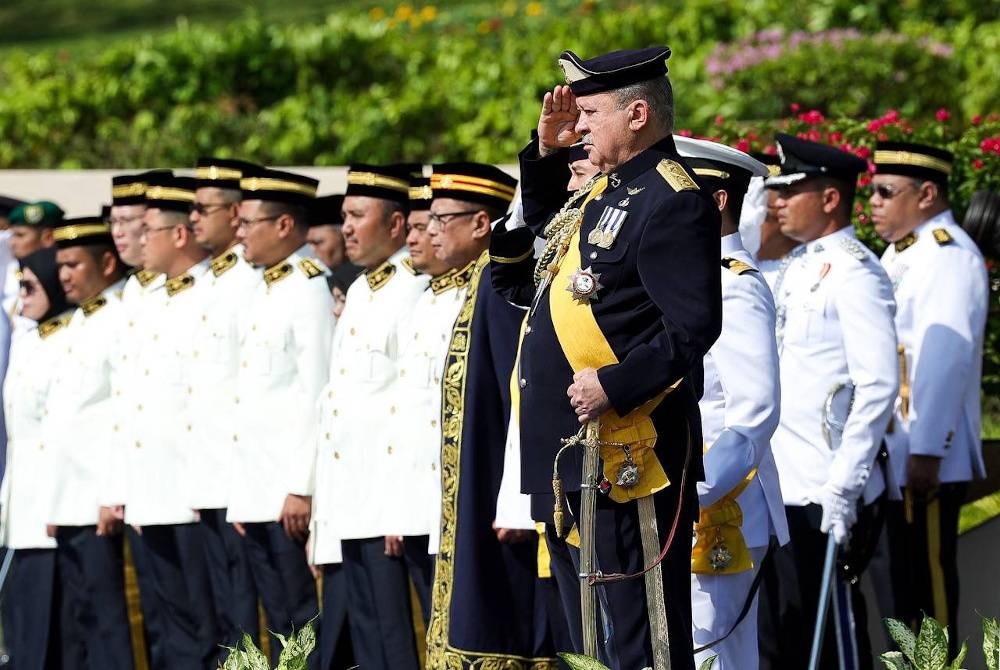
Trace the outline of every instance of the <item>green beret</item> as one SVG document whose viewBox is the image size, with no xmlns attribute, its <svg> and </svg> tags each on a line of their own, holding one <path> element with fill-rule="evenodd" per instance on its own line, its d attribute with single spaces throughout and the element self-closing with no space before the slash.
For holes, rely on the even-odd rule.
<svg viewBox="0 0 1000 670">
<path fill-rule="evenodd" d="M 25 203 L 14 208 L 8 216 L 9 224 L 13 226 L 21 225 L 42 228 L 53 228 L 64 219 L 64 212 L 58 205 L 49 201 L 36 201 L 38 202 Z"/>
</svg>

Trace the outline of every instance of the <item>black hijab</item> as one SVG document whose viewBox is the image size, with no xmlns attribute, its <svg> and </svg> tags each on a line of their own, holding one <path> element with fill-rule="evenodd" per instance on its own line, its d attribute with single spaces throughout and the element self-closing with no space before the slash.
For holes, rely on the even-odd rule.
<svg viewBox="0 0 1000 670">
<path fill-rule="evenodd" d="M 19 260 L 21 269 L 30 269 L 37 278 L 49 300 L 50 306 L 48 311 L 39 319 L 39 323 L 43 323 L 51 318 L 64 312 L 70 307 L 60 281 L 58 267 L 56 261 L 56 249 L 52 247 L 40 249 Z"/>
</svg>

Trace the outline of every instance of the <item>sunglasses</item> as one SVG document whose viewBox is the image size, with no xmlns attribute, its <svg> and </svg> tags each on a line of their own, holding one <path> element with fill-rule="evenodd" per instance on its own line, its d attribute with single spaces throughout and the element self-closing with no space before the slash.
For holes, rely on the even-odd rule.
<svg viewBox="0 0 1000 670">
<path fill-rule="evenodd" d="M 33 295 L 36 291 L 37 287 L 35 283 L 27 280 L 19 280 L 19 286 L 20 290 L 27 296 Z"/>
<path fill-rule="evenodd" d="M 884 200 L 890 200 L 904 191 L 912 185 L 901 186 L 903 187 L 890 184 L 876 184 L 872 186 L 872 193 L 877 195 Z"/>
</svg>

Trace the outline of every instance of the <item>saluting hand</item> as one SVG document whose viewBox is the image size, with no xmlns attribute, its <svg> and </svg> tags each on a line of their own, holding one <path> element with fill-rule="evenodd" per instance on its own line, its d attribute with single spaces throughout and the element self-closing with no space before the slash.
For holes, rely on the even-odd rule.
<svg viewBox="0 0 1000 670">
<path fill-rule="evenodd" d="M 308 535 L 311 512 L 311 496 L 304 496 L 293 494 L 288 494 L 278 521 L 282 525 L 287 536 L 292 539 L 303 543 Z"/>
<path fill-rule="evenodd" d="M 610 401 L 603 389 L 596 370 L 592 368 L 586 368 L 574 374 L 574 382 L 567 388 L 567 394 L 581 424 L 597 419 L 610 408 Z"/>
<path fill-rule="evenodd" d="M 537 129 L 539 137 L 539 153 L 544 156 L 558 148 L 571 146 L 579 139 L 580 135 L 575 129 L 580 113 L 576 103 L 576 98 L 568 86 L 555 86 L 552 91 L 545 93 Z"/>
</svg>

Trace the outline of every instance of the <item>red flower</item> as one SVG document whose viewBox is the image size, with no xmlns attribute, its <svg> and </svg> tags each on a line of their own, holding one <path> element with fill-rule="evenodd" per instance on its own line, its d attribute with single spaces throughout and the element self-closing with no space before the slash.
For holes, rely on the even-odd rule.
<svg viewBox="0 0 1000 670">
<path fill-rule="evenodd" d="M 735 148 L 740 151 L 745 153 L 749 153 L 750 149 L 750 142 L 745 139 L 740 139 L 736 144 Z"/>
<path fill-rule="evenodd" d="M 717 115 L 714 122 L 716 126 L 720 126 L 724 124 L 725 120 L 723 116 L 721 115 Z"/>
<path fill-rule="evenodd" d="M 801 108 L 798 102 L 792 102 L 789 106 L 791 112 L 794 113 L 798 113 Z"/>
<path fill-rule="evenodd" d="M 840 132 L 832 132 L 829 136 L 830 143 L 836 144 L 841 142 L 843 138 L 843 134 Z"/>
<path fill-rule="evenodd" d="M 900 116 L 898 111 L 890 108 L 882 118 L 885 121 L 889 123 L 893 123 L 899 120 Z"/>
<path fill-rule="evenodd" d="M 689 129 L 680 129 L 677 134 L 680 136 L 685 137 L 691 137 L 693 136 L 693 132 Z"/>
<path fill-rule="evenodd" d="M 984 161 L 978 158 L 972 161 L 972 166 L 974 170 L 981 170 L 984 166 Z"/>
<path fill-rule="evenodd" d="M 814 125 L 822 123 L 825 119 L 822 113 L 818 110 L 812 110 L 798 115 L 799 120 L 809 124 Z"/>
<path fill-rule="evenodd" d="M 939 108 L 935 115 L 938 121 L 943 123 L 950 119 L 950 115 L 949 111 L 945 108 Z"/>
<path fill-rule="evenodd" d="M 974 125 L 979 125 L 983 122 L 981 121 L 983 120 L 981 115 L 974 115 L 971 119 L 971 124 Z"/>
<path fill-rule="evenodd" d="M 859 147 L 855 150 L 855 154 L 859 157 L 864 159 L 868 159 L 871 154 L 871 150 L 867 147 L 861 146 L 863 147 Z"/>
<path fill-rule="evenodd" d="M 862 188 L 867 186 L 871 183 L 872 177 L 868 174 L 862 174 L 858 180 L 857 185 Z"/>
<path fill-rule="evenodd" d="M 888 139 L 888 134 L 880 132 L 877 136 L 878 141 L 887 141 Z"/>
</svg>

